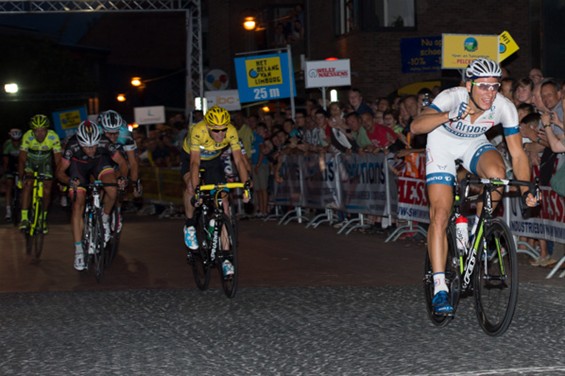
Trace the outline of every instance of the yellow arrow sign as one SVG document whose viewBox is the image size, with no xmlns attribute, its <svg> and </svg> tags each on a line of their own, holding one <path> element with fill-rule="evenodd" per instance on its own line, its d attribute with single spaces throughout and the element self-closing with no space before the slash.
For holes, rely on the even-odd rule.
<svg viewBox="0 0 565 376">
<path fill-rule="evenodd" d="M 499 38 L 499 63 L 501 62 L 520 49 L 519 47 L 512 37 L 508 31 L 503 31 Z"/>
</svg>

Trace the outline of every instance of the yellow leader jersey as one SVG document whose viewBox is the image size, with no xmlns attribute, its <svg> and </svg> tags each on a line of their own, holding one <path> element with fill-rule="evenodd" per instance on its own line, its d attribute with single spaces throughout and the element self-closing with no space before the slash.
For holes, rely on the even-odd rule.
<svg viewBox="0 0 565 376">
<path fill-rule="evenodd" d="M 232 151 L 241 150 L 237 130 L 233 125 L 229 124 L 227 127 L 227 131 L 224 140 L 217 144 L 210 135 L 205 121 L 201 121 L 189 129 L 189 133 L 185 139 L 183 145 L 183 150 L 200 151 L 200 156 L 201 160 L 210 160 L 219 156 L 224 149 L 230 147 Z"/>
</svg>

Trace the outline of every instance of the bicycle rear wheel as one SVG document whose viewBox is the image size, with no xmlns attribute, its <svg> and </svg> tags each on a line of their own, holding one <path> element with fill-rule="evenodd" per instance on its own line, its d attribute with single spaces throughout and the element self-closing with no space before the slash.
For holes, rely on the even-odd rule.
<svg viewBox="0 0 565 376">
<path fill-rule="evenodd" d="M 191 251 L 190 257 L 188 259 L 192 269 L 194 280 L 197 286 L 201 290 L 206 290 L 209 286 L 211 271 L 211 265 L 209 257 L 209 235 L 206 230 L 208 219 L 199 211 L 197 214 L 197 218 L 196 233 L 199 244 L 199 249 Z"/>
<path fill-rule="evenodd" d="M 235 229 L 233 224 L 228 216 L 224 214 L 222 218 L 222 224 L 220 230 L 220 247 L 219 255 L 217 255 L 217 265 L 223 289 L 227 297 L 231 298 L 235 297 L 237 290 L 239 269 L 238 271 L 238 257 L 236 239 Z M 229 275 L 224 275 L 223 270 L 223 263 L 227 260 L 233 265 L 233 274 Z"/>
<path fill-rule="evenodd" d="M 499 217 L 491 221 L 487 227 L 477 258 L 474 274 L 474 293 L 477 318 L 482 329 L 491 336 L 497 336 L 503 334 L 510 325 L 516 308 L 518 292 L 518 271 L 516 247 L 513 237 L 507 225 Z"/>
<path fill-rule="evenodd" d="M 445 271 L 445 275 L 446 283 L 449 288 L 451 303 L 455 312 L 457 308 L 460 296 L 460 275 L 459 266 L 460 264 L 458 252 L 456 245 L 456 236 L 454 223 L 449 223 L 446 233 L 447 237 L 448 250 Z M 446 325 L 453 319 L 454 315 L 438 315 L 434 313 L 432 306 L 432 301 L 434 294 L 434 284 L 432 267 L 428 252 L 425 253 L 423 286 L 427 312 L 430 319 L 434 325 L 441 327 Z"/>
</svg>

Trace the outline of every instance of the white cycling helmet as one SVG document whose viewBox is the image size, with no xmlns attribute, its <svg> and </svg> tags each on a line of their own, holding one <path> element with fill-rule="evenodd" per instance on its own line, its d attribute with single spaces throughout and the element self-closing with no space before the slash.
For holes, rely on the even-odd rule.
<svg viewBox="0 0 565 376">
<path fill-rule="evenodd" d="M 97 146 L 101 138 L 101 133 L 98 126 L 94 123 L 87 120 L 80 123 L 78 127 L 77 134 L 77 138 L 80 146 L 84 147 L 88 147 Z"/>
<path fill-rule="evenodd" d="M 478 78 L 486 77 L 490 77 L 501 78 L 502 72 L 499 64 L 492 60 L 484 58 L 479 58 L 472 61 L 466 69 L 465 76 L 467 81 L 474 80 Z"/>
<path fill-rule="evenodd" d="M 9 131 L 9 133 L 10 137 L 15 140 L 17 140 L 21 139 L 22 135 L 22 131 L 21 130 L 17 128 L 14 128 Z"/>
<path fill-rule="evenodd" d="M 123 119 L 116 111 L 110 110 L 107 111 L 103 112 L 99 115 L 98 120 L 98 124 L 101 125 L 105 132 L 118 132 L 124 121 Z"/>
</svg>

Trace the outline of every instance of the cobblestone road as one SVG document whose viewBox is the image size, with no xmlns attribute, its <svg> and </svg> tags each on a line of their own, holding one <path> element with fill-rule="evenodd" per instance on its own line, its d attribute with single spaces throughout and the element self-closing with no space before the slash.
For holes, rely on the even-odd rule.
<svg viewBox="0 0 565 376">
<path fill-rule="evenodd" d="M 565 310 L 565 281 L 558 279 L 544 280 L 547 271 L 532 268 L 522 259 L 519 303 L 512 326 L 505 335 L 495 338 L 485 335 L 477 324 L 472 298 L 461 300 L 456 318 L 445 328 L 435 328 L 426 317 L 421 288 L 422 244 L 415 242 L 382 243 L 384 236 L 356 234 L 341 237 L 328 227 L 308 231 L 301 225 L 278 226 L 273 223 L 241 222 L 242 277 L 237 297 L 228 300 L 218 287 L 215 273 L 210 291 L 196 291 L 179 246 L 179 221 L 145 221 L 127 223 L 119 262 L 111 268 L 102 284 L 96 284 L 93 277 L 72 271 L 67 225 L 54 224 L 51 228 L 44 261 L 37 265 L 27 265 L 21 251 L 21 239 L 12 227 L 0 226 L 0 237 L 4 239 L 0 257 L 0 375 L 565 375 L 565 360 L 559 356 L 565 343 L 565 330 L 562 317 Z"/>
</svg>

